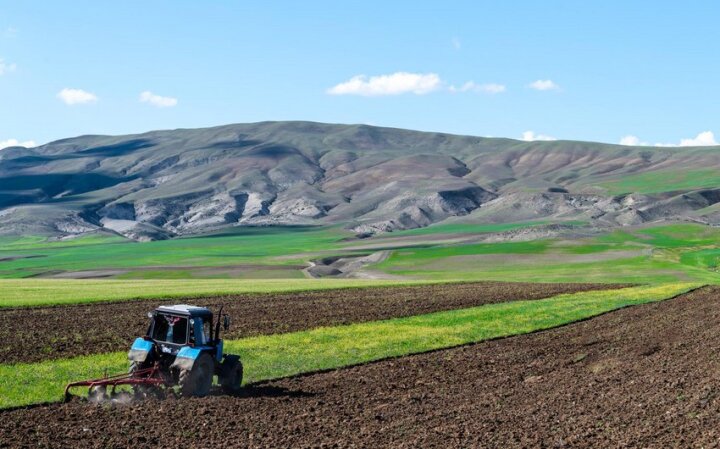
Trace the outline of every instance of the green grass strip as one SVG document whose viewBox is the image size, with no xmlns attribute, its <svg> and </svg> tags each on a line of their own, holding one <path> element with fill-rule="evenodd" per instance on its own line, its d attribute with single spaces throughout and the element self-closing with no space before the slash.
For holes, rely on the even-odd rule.
<svg viewBox="0 0 720 449">
<path fill-rule="evenodd" d="M 68 280 L 46 279 L 12 279 L 0 281 L 0 308 L 10 307 L 42 306 L 124 300 L 136 298 L 153 299 L 183 297 L 214 296 L 247 293 L 275 293 L 359 287 L 437 284 L 439 281 L 421 281 L 342 279 L 310 279 L 246 280 L 205 279 L 167 280 Z"/>
<path fill-rule="evenodd" d="M 388 320 L 325 328 L 293 333 L 254 337 L 227 342 L 227 351 L 240 354 L 245 366 L 246 382 L 253 382 L 309 372 L 340 367 L 496 338 L 551 328 L 623 307 L 667 299 L 699 286 L 687 283 L 589 292 L 561 295 L 543 300 L 511 302 Z M 101 376 L 105 368 L 110 373 L 123 372 L 127 369 L 126 352 L 106 354 L 30 364 L 0 365 L 0 408 L 60 400 L 65 384 L 71 381 Z"/>
</svg>

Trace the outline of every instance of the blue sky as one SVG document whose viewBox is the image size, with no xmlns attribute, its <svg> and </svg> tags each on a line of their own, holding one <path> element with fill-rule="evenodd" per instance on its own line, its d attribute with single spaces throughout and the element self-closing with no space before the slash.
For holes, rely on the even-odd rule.
<svg viewBox="0 0 720 449">
<path fill-rule="evenodd" d="M 82 134 L 119 134 L 169 128 L 210 126 L 238 122 L 291 119 L 343 123 L 360 123 L 466 134 L 520 138 L 554 138 L 647 144 L 709 144 L 720 138 L 720 61 L 718 57 L 720 3 L 709 1 L 442 1 L 283 2 L 197 1 L 0 1 L 0 142 L 44 142 Z"/>
</svg>

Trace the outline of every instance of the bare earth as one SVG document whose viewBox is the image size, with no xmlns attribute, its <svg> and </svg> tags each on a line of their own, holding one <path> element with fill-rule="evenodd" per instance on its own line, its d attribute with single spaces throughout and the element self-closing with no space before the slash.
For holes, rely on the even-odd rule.
<svg viewBox="0 0 720 449">
<path fill-rule="evenodd" d="M 558 294 L 592 290 L 619 288 L 624 285 L 592 284 L 544 284 L 481 282 L 410 287 L 389 287 L 333 290 L 299 293 L 242 295 L 212 298 L 180 299 L 161 301 L 145 300 L 70 306 L 11 309 L 0 309 L 0 359 L 2 363 L 29 362 L 122 350 L 127 350 L 135 337 L 144 334 L 147 328 L 147 312 L 161 304 L 187 302 L 197 305 L 208 306 L 215 310 L 224 305 L 224 310 L 232 316 L 233 324 L 226 338 L 237 338 L 255 335 L 291 332 L 319 327 L 345 324 L 421 314 L 515 300 L 541 299 Z"/>
</svg>

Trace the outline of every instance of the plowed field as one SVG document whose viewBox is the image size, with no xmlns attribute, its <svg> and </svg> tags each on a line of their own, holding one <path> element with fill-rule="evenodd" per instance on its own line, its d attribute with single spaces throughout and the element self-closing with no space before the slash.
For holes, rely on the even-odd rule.
<svg viewBox="0 0 720 449">
<path fill-rule="evenodd" d="M 564 293 L 623 287 L 619 285 L 597 284 L 566 284 L 498 283 L 480 283 L 450 284 L 410 287 L 347 289 L 297 293 L 255 295 L 163 301 L 167 304 L 187 302 L 197 305 L 209 306 L 216 310 L 223 305 L 234 321 L 230 332 L 223 335 L 229 339 L 256 335 L 290 332 L 318 327 L 386 319 L 516 300 L 540 299 Z M 145 334 L 147 327 L 147 313 L 162 302 L 143 300 L 112 303 L 36 308 L 0 309 L 0 359 L 2 363 L 31 362 L 127 349 L 134 338 Z"/>
<path fill-rule="evenodd" d="M 38 407 L 0 413 L 0 446 L 13 447 L 138 448 L 213 447 L 471 447 L 489 448 L 614 447 L 660 448 L 718 447 L 720 443 L 720 288 L 705 288 L 667 301 L 628 308 L 552 330 L 333 371 L 264 383 L 245 389 L 243 395 L 144 402 L 120 406 L 99 406 L 77 403 Z"/>
</svg>

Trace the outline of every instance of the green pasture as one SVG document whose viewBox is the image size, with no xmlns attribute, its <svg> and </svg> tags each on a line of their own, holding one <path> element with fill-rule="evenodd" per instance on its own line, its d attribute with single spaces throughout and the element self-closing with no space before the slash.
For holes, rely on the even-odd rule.
<svg viewBox="0 0 720 449">
<path fill-rule="evenodd" d="M 407 281 L 397 280 L 320 279 L 278 280 L 215 280 L 209 279 L 177 280 L 72 280 L 38 279 L 0 279 L 0 308 L 11 307 L 43 306 L 137 299 L 188 298 L 250 293 L 272 293 L 382 286 L 418 285 L 438 282 L 434 281 L 411 280 Z"/>
<path fill-rule="evenodd" d="M 248 338 L 227 342 L 227 351 L 241 354 L 245 365 L 246 383 L 272 379 L 302 373 L 342 367 L 490 339 L 526 333 L 554 327 L 620 308 L 670 298 L 694 288 L 697 284 L 669 284 L 663 285 L 567 294 L 537 301 L 518 301 L 381 321 L 315 329 L 306 331 Z M 102 376 L 105 371 L 109 373 L 123 372 L 127 369 L 126 352 L 113 353 L 28 364 L 0 365 L 0 408 L 4 408 L 60 400 L 65 384 L 75 380 Z"/>
<path fill-rule="evenodd" d="M 637 193 L 645 194 L 698 189 L 709 187 L 717 187 L 720 183 L 720 173 L 715 169 L 710 169 L 661 170 L 632 174 L 621 174 L 616 178 L 604 179 L 594 184 L 606 189 L 611 194 Z"/>
<path fill-rule="evenodd" d="M 373 267 L 391 274 L 422 279 L 488 280 L 519 280 L 535 282 L 627 282 L 638 283 L 693 282 L 716 283 L 720 282 L 717 266 L 720 255 L 720 229 L 697 224 L 672 224 L 635 229 L 631 231 L 616 231 L 595 237 L 571 240 L 551 239 L 514 242 L 427 245 L 396 249 L 385 261 Z"/>
<path fill-rule="evenodd" d="M 119 268 L 166 267 L 206 267 L 244 264 L 261 265 L 302 265 L 307 258 L 293 258 L 294 255 L 320 251 L 336 248 L 339 241 L 350 234 L 337 228 L 321 227 L 241 227 L 213 235 L 147 242 L 136 242 L 113 236 L 96 235 L 60 242 L 49 242 L 37 237 L 28 237 L 16 240 L 0 238 L 0 278 L 20 278 L 55 270 L 76 271 Z M 169 269 L 171 273 L 183 270 Z"/>
<path fill-rule="evenodd" d="M 447 234 L 479 234 L 505 232 L 550 223 L 547 221 L 531 221 L 514 223 L 480 224 L 456 221 L 457 222 L 444 222 L 421 228 L 407 230 L 395 231 L 383 237 L 411 236 L 420 235 Z M 580 222 L 572 222 L 571 224 Z"/>
<path fill-rule="evenodd" d="M 521 280 L 535 282 L 626 282 L 641 283 L 692 282 L 717 283 L 720 279 L 717 267 L 720 248 L 720 228 L 688 223 L 626 228 L 591 237 L 570 239 L 552 238 L 524 241 L 482 242 L 483 235 L 545 224 L 539 221 L 505 224 L 442 223 L 425 228 L 391 233 L 369 239 L 347 241 L 349 233 L 337 227 L 279 227 L 235 228 L 218 234 L 142 243 L 129 241 L 115 236 L 95 235 L 59 242 L 49 242 L 40 237 L 0 238 L 0 279 L 26 278 L 57 271 L 122 270 L 113 274 L 115 280 L 128 280 L 126 284 L 107 284 L 107 298 L 173 296 L 256 291 L 289 291 L 307 286 L 302 269 L 312 260 L 333 255 L 368 254 L 380 248 L 390 250 L 388 259 L 366 268 L 410 281 L 433 280 Z M 66 284 L 73 281 L 31 279 L 25 292 L 16 293 L 16 284 L 7 284 L 0 302 L 26 305 L 17 295 L 28 295 L 27 304 L 47 304 L 98 299 L 105 294 L 104 287 L 94 281 Z M 343 286 L 345 281 L 334 280 L 332 286 Z M 77 293 L 65 293 L 69 289 L 77 289 Z M 465 243 L 450 243 L 455 238 Z"/>
</svg>

